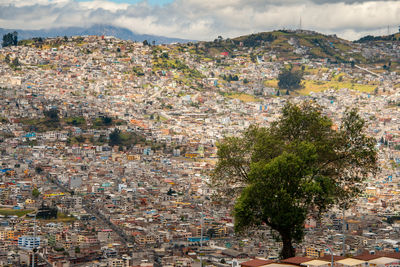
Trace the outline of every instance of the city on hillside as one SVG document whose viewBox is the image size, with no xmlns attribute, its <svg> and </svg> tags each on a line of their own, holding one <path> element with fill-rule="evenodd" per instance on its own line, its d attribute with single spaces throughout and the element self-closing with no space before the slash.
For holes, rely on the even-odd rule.
<svg viewBox="0 0 400 267">
<path fill-rule="evenodd" d="M 366 37 L 353 42 L 307 30 L 279 30 L 233 38 L 217 37 L 214 41 L 161 44 L 146 40 L 137 42 L 101 35 L 68 36 L 19 40 L 16 32 L 3 35 L 3 45 L 0 52 L 0 266 L 124 266 L 233 266 L 257 266 L 280 267 L 306 266 L 339 267 L 400 266 L 400 33 L 380 37 Z M 252 125 L 267 127 L 280 120 L 283 108 L 288 104 L 311 103 L 320 107 L 320 113 L 332 120 L 332 129 L 338 129 L 349 108 L 354 107 L 365 123 L 365 133 L 372 138 L 377 155 L 377 171 L 363 180 L 361 193 L 345 208 L 335 205 L 318 217 L 308 216 L 303 226 L 304 236 L 300 242 L 294 242 L 294 257 L 281 259 L 282 241 L 274 230 L 265 223 L 241 232 L 235 231 L 234 195 L 227 202 L 217 198 L 212 176 L 219 159 L 218 148 L 223 138 L 238 136 Z"/>
</svg>

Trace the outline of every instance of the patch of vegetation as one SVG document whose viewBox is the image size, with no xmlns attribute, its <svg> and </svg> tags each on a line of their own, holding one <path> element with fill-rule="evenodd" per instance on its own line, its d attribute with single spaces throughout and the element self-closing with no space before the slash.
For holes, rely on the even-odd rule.
<svg viewBox="0 0 400 267">
<path fill-rule="evenodd" d="M 239 79 L 238 75 L 234 75 L 230 74 L 228 75 L 224 74 L 224 75 L 219 76 L 224 80 L 228 82 L 235 81 L 239 81 Z"/>
<path fill-rule="evenodd" d="M 81 126 L 86 125 L 86 121 L 84 117 L 68 117 L 70 118 L 65 118 L 64 121 L 66 124 L 74 126 Z"/>
<path fill-rule="evenodd" d="M 180 71 L 184 74 L 185 77 L 190 78 L 203 78 L 203 76 L 197 69 L 191 68 L 178 59 L 173 60 L 166 56 L 162 57 L 161 56 L 155 60 L 153 64 L 155 70 L 160 69 L 167 70 L 174 69 Z"/>
<path fill-rule="evenodd" d="M 33 212 L 33 210 L 27 209 L 19 209 L 21 210 L 15 209 L 1 208 L 0 211 L 0 215 L 9 216 L 16 216 L 21 217 L 29 213 Z"/>
<path fill-rule="evenodd" d="M 252 95 L 244 93 L 228 93 L 224 95 L 229 98 L 238 99 L 244 102 L 259 102 L 260 100 Z"/>
<path fill-rule="evenodd" d="M 94 139 L 93 135 L 76 135 L 78 136 L 69 137 L 67 140 L 67 144 L 70 145 L 78 144 L 91 143 L 93 144 L 94 143 Z"/>
<path fill-rule="evenodd" d="M 2 42 L 2 47 L 13 46 L 17 46 L 18 44 L 18 34 L 15 30 L 14 32 L 3 35 Z"/>
<path fill-rule="evenodd" d="M 371 42 L 382 41 L 400 41 L 400 34 L 396 33 L 398 34 L 394 34 L 383 36 L 376 36 L 368 35 L 363 37 L 356 41 L 354 42 L 359 43 Z M 399 30 L 400 32 L 400 29 Z"/>
<path fill-rule="evenodd" d="M 234 39 L 235 43 L 238 44 L 239 44 L 241 41 L 243 45 L 247 47 L 256 47 L 261 45 L 266 42 L 272 42 L 278 38 L 278 37 L 272 34 L 273 33 L 269 33 L 263 32 L 265 33 L 253 34 L 249 35 L 240 37 Z"/>
<path fill-rule="evenodd" d="M 134 66 L 132 69 L 133 73 L 137 75 L 138 76 L 144 76 L 145 74 L 142 67 L 140 66 Z"/>
<path fill-rule="evenodd" d="M 113 118 L 106 116 L 100 116 L 102 117 L 95 118 L 93 122 L 93 126 L 96 128 L 101 128 L 113 126 Z"/>
<path fill-rule="evenodd" d="M 7 118 L 0 116 L 0 123 L 6 124 L 10 122 L 9 121 Z"/>
<path fill-rule="evenodd" d="M 285 89 L 293 91 L 294 90 L 301 88 L 301 83 L 303 76 L 303 72 L 299 70 L 295 71 L 284 68 L 285 69 L 282 69 L 278 76 L 278 87 L 281 89 Z"/>
<path fill-rule="evenodd" d="M 145 138 L 135 132 L 120 131 L 119 129 L 115 129 L 114 131 L 110 133 L 109 138 L 109 145 L 112 146 L 121 146 L 130 147 L 139 143 L 143 143 L 145 142 Z"/>
<path fill-rule="evenodd" d="M 333 89 L 337 90 L 345 88 L 353 90 L 367 93 L 371 93 L 375 91 L 376 85 L 368 85 L 349 82 L 327 81 L 315 81 L 305 80 L 302 84 L 303 89 L 299 90 L 298 93 L 305 95 L 309 94 L 311 92 L 321 92 L 329 89 Z"/>
</svg>

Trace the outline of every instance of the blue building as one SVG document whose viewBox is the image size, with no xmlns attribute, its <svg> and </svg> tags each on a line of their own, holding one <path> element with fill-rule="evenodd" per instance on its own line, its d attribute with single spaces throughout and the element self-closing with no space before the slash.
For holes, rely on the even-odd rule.
<svg viewBox="0 0 400 267">
<path fill-rule="evenodd" d="M 32 236 L 22 236 L 18 238 L 18 247 L 22 249 L 26 249 L 30 250 L 36 247 L 36 248 L 40 246 L 40 237 L 36 237 L 36 238 Z"/>
</svg>

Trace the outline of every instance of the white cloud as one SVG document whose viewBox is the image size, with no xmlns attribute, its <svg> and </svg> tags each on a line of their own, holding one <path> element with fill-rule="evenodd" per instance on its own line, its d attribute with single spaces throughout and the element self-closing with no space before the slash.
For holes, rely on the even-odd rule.
<svg viewBox="0 0 400 267">
<path fill-rule="evenodd" d="M 46 5 L 61 4 L 65 4 L 72 1 L 73 0 L 27 0 L 0 0 L 0 5 L 13 5 L 17 7 L 31 6 L 36 5 Z"/>
<path fill-rule="evenodd" d="M 117 3 L 106 1 L 102 1 L 96 0 L 94 1 L 90 1 L 80 2 L 79 5 L 83 8 L 91 10 L 100 8 L 108 11 L 115 12 L 119 10 L 126 10 L 129 6 L 129 4 L 125 3 Z"/>
<path fill-rule="evenodd" d="M 400 16 L 400 1 L 316 0 L 214 0 L 176 0 L 172 3 L 161 6 L 152 6 L 144 1 L 136 4 L 116 3 L 104 0 L 97 0 L 90 2 L 76 2 L 72 0 L 0 0 L 0 26 L 8 28 L 35 29 L 66 26 L 87 26 L 98 23 L 107 24 L 124 27 L 138 33 L 142 33 L 201 40 L 212 40 L 219 35 L 226 37 L 233 37 L 246 34 L 284 28 L 297 28 L 301 16 L 303 28 L 319 31 L 325 33 L 335 33 L 342 37 L 349 39 L 356 39 L 366 34 L 382 34 L 382 29 L 386 29 L 388 24 L 396 31 Z"/>
</svg>

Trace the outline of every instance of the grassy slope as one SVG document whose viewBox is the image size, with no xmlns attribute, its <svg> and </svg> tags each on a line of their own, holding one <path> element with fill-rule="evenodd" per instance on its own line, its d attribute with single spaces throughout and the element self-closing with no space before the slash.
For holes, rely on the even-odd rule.
<svg viewBox="0 0 400 267">
<path fill-rule="evenodd" d="M 5 208 L 1 208 L 3 209 L 0 209 L 0 215 L 8 216 L 12 216 L 15 215 L 19 217 L 21 217 L 33 211 L 34 210 L 17 210 Z"/>
<path fill-rule="evenodd" d="M 334 36 L 329 36 L 317 33 L 309 34 L 311 33 L 302 33 L 279 31 L 275 31 L 271 32 L 265 32 L 252 35 L 241 36 L 233 39 L 236 43 L 245 42 L 251 38 L 255 37 L 262 40 L 267 40 L 272 36 L 276 39 L 271 42 L 269 40 L 265 43 L 268 50 L 272 50 L 279 53 L 280 57 L 291 58 L 299 58 L 302 57 L 293 53 L 293 46 L 288 43 L 289 40 L 293 38 L 297 41 L 299 45 L 308 49 L 308 53 L 311 57 L 318 58 L 329 58 L 334 61 L 348 61 L 349 58 L 352 57 L 361 62 L 365 62 L 365 59 L 359 54 L 351 51 L 356 47 L 352 42 L 344 40 Z M 220 51 L 228 51 L 233 49 L 236 47 L 231 43 L 226 41 L 219 44 L 217 43 L 210 42 L 211 47 L 210 50 L 215 54 Z"/>
</svg>

